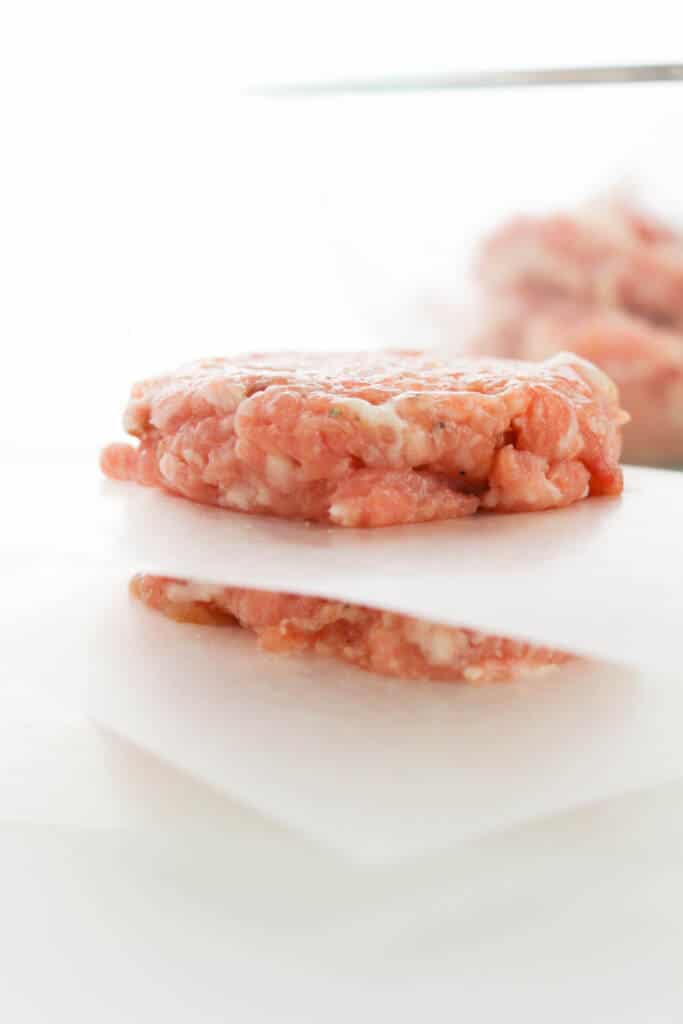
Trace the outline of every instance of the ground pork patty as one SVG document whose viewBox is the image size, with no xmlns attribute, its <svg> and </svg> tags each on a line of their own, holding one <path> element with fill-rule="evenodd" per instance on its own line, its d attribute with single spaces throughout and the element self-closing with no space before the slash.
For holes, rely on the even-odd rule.
<svg viewBox="0 0 683 1024">
<path fill-rule="evenodd" d="M 140 440 L 137 448 L 115 443 L 104 450 L 100 464 L 108 476 L 164 488 L 194 500 L 238 510 L 359 527 L 448 519 L 473 514 L 478 508 L 525 511 L 564 506 L 590 494 L 615 495 L 623 489 L 619 460 L 623 415 L 616 388 L 608 377 L 577 356 L 561 354 L 539 365 L 491 359 L 443 359 L 421 352 L 391 352 L 321 355 L 289 353 L 203 360 L 174 373 L 135 384 L 125 415 L 125 429 Z"/>
<path fill-rule="evenodd" d="M 444 681 L 503 682 L 551 668 L 570 660 L 568 655 L 520 641 L 483 634 L 475 630 L 431 624 L 416 618 L 319 598 L 194 583 L 170 578 L 139 575 L 132 579 L 130 588 L 133 595 L 147 605 L 180 622 L 208 625 L 237 624 L 254 632 L 262 649 L 279 652 L 310 651 L 342 660 L 369 671 L 402 678 Z"/>
<path fill-rule="evenodd" d="M 613 378 L 632 421 L 624 433 L 624 456 L 627 461 L 664 465 L 683 465 L 683 237 L 633 206 L 614 200 L 594 203 L 569 215 L 540 218 L 518 218 L 505 225 L 483 245 L 478 270 L 486 295 L 473 350 L 519 359 L 541 359 L 568 349 L 594 362 Z"/>
</svg>

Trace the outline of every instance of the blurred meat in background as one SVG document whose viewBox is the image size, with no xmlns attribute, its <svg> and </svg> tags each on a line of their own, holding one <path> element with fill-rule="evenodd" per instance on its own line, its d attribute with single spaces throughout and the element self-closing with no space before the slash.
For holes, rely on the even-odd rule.
<svg viewBox="0 0 683 1024">
<path fill-rule="evenodd" d="M 570 350 L 598 364 L 619 386 L 622 404 L 633 418 L 625 430 L 625 460 L 658 465 L 683 465 L 683 236 L 629 199 L 615 194 L 580 207 L 571 213 L 538 217 L 518 216 L 506 222 L 481 245 L 475 266 L 482 299 L 476 315 L 473 346 L 477 351 L 529 360 L 542 359 L 561 350 Z"/>
</svg>

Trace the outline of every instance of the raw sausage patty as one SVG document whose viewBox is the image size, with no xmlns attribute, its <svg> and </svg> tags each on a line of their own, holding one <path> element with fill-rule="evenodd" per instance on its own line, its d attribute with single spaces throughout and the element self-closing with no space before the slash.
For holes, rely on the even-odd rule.
<svg viewBox="0 0 683 1024">
<path fill-rule="evenodd" d="M 539 364 L 490 359 L 443 359 L 421 352 L 390 351 L 371 354 L 263 354 L 204 360 L 135 385 L 125 414 L 125 429 L 139 440 L 137 447 L 115 443 L 104 450 L 100 464 L 108 476 L 163 488 L 193 500 L 243 511 L 325 522 L 348 527 L 367 527 L 455 518 L 478 510 L 529 511 L 564 506 L 590 495 L 616 495 L 623 489 L 619 460 L 623 414 L 616 387 L 606 375 L 576 355 L 560 354 Z"/>
<path fill-rule="evenodd" d="M 376 673 L 410 679 L 430 679 L 439 681 L 502 682 L 548 670 L 567 661 L 569 655 L 523 642 L 484 634 L 474 630 L 436 625 L 411 617 L 319 598 L 202 584 L 161 577 L 135 576 L 131 582 L 131 593 L 144 603 L 178 621 L 206 625 L 239 625 L 254 632 L 262 649 L 279 652 L 309 651 L 336 658 Z"/>
</svg>

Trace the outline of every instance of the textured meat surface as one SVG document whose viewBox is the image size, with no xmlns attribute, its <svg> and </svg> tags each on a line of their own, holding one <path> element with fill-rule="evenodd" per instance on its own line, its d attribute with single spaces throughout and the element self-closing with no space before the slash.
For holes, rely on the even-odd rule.
<svg viewBox="0 0 683 1024">
<path fill-rule="evenodd" d="M 624 433 L 624 456 L 628 461 L 667 465 L 683 464 L 683 239 L 657 221 L 627 205 L 614 201 L 596 204 L 573 215 L 542 218 L 518 218 L 504 226 L 483 246 L 479 267 L 486 297 L 474 350 L 517 359 L 543 359 L 568 349 L 597 364 L 616 381 L 622 403 L 632 418 Z"/>
<path fill-rule="evenodd" d="M 139 439 L 137 447 L 114 443 L 102 453 L 102 469 L 111 477 L 161 487 L 196 501 L 249 512 L 321 521 L 349 527 L 381 526 L 466 516 L 480 508 L 516 511 L 561 507 L 591 494 L 614 495 L 622 490 L 619 462 L 623 417 L 616 388 L 606 375 L 575 355 L 560 354 L 541 364 L 482 359 L 445 360 L 419 351 L 383 353 L 315 355 L 289 353 L 205 360 L 134 386 L 125 416 L 125 429 Z"/>
<path fill-rule="evenodd" d="M 279 652 L 308 651 L 336 658 L 373 672 L 408 679 L 430 679 L 439 681 L 504 682 L 559 665 L 568 660 L 567 654 L 513 640 L 484 634 L 473 630 L 435 625 L 410 617 L 322 599 L 286 594 L 200 584 L 162 577 L 136 576 L 131 582 L 131 593 L 145 604 L 178 621 L 206 625 L 237 624 L 254 632 L 262 649 Z"/>
</svg>

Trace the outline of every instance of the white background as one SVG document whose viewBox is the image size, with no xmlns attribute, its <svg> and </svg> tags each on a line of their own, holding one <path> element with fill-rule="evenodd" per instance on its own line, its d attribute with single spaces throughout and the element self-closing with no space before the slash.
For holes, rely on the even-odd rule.
<svg viewBox="0 0 683 1024">
<path fill-rule="evenodd" d="M 468 245 L 478 229 L 515 204 L 561 203 L 636 171 L 658 184 L 651 198 L 671 205 L 680 181 L 681 87 L 405 98 L 277 104 L 236 99 L 244 83 L 499 66 L 666 60 L 679 58 L 678 3 L 652 3 L 628 12 L 624 3 L 419 3 L 50 3 L 10 0 L 0 12 L 0 338 L 2 342 L 1 450 L 15 458 L 27 444 L 56 459 L 65 448 L 93 451 L 114 434 L 130 379 L 195 357 L 246 347 L 362 345 L 433 337 L 425 310 L 457 293 Z M 677 786 L 586 810 L 460 849 L 446 859 L 380 876 L 360 873 L 252 817 L 104 736 L 49 701 L 20 674 L 1 680 L 0 811 L 0 1014 L 9 1021 L 245 1020 L 311 1020 L 440 1017 L 487 1021 L 504 1015 L 532 1020 L 669 1021 L 680 1011 L 680 790 Z M 8 462 L 3 466 L 4 501 L 18 500 Z M 199 838 L 219 818 L 222 832 Z"/>
<path fill-rule="evenodd" d="M 476 232 L 513 207 L 561 204 L 636 172 L 655 179 L 654 200 L 677 196 L 679 176 L 670 147 L 677 136 L 683 86 L 292 101 L 237 101 L 241 87 L 260 82 L 435 71 L 473 67 L 675 59 L 676 3 L 651 3 L 646 19 L 619 4 L 461 3 L 406 5 L 361 3 L 37 3 L 26 0 L 3 5 L 0 23 L 0 331 L 4 344 L 3 442 L 95 447 L 113 435 L 131 379 L 193 358 L 233 349 L 431 341 L 430 316 L 462 288 L 462 268 Z"/>
</svg>

